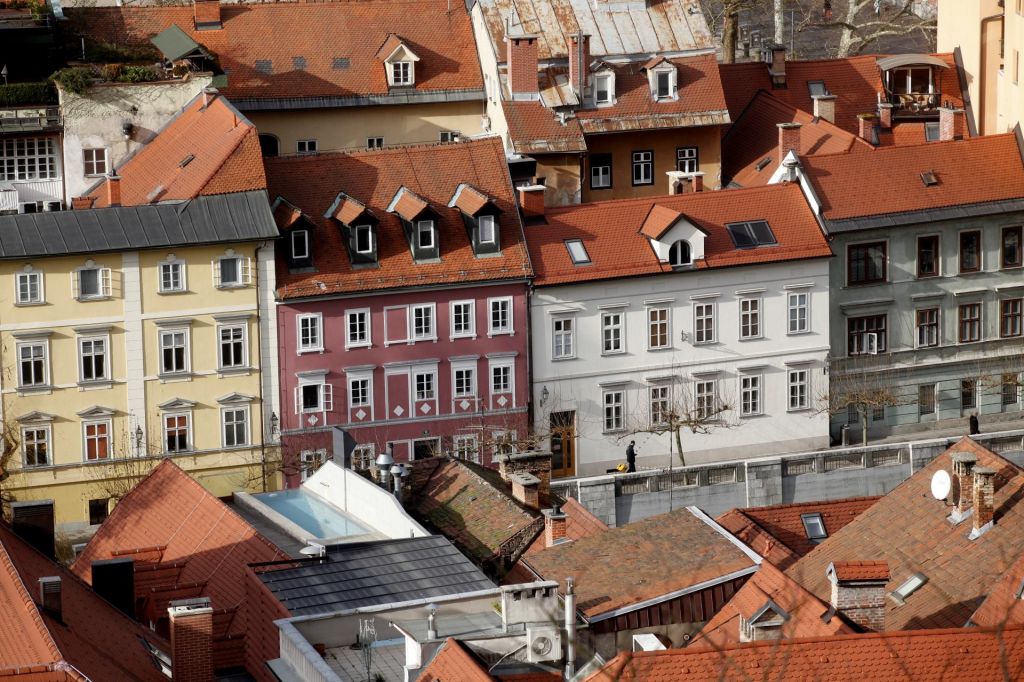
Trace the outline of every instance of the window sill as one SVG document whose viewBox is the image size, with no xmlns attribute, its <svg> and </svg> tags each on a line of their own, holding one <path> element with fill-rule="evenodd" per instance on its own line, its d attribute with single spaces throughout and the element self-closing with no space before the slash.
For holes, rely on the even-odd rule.
<svg viewBox="0 0 1024 682">
<path fill-rule="evenodd" d="M 224 290 L 243 289 L 248 287 L 248 284 L 240 283 L 235 284 L 222 284 L 215 286 L 219 290 Z"/>
<path fill-rule="evenodd" d="M 654 184 L 652 180 L 651 182 L 641 182 L 639 183 L 635 182 L 631 185 L 634 187 L 640 187 L 651 186 Z"/>
<path fill-rule="evenodd" d="M 787 332 L 787 336 L 799 336 L 811 334 L 812 330 L 808 329 L 803 331 L 791 331 Z"/>
<path fill-rule="evenodd" d="M 811 407 L 807 406 L 808 407 L 790 408 L 787 409 L 787 413 L 798 413 L 807 412 L 811 411 Z"/>
<path fill-rule="evenodd" d="M 489 339 L 498 336 L 515 336 L 515 332 L 512 330 L 507 331 L 489 331 L 487 335 Z"/>
<path fill-rule="evenodd" d="M 301 348 L 296 351 L 297 355 L 311 354 L 316 353 L 323 354 L 325 349 L 321 348 L 317 348 L 301 349 Z"/>
<path fill-rule="evenodd" d="M 754 414 L 750 414 L 746 415 L 740 414 L 739 417 L 741 419 L 754 419 L 766 417 L 767 415 L 763 413 L 758 413 Z"/>
<path fill-rule="evenodd" d="M 626 351 L 624 349 L 620 349 L 622 350 L 602 351 L 601 356 L 608 356 L 625 355 Z"/>
<path fill-rule="evenodd" d="M 359 344 L 354 344 L 348 345 L 347 343 L 344 350 L 351 350 L 370 349 L 373 347 L 371 343 L 361 343 Z"/>
<path fill-rule="evenodd" d="M 163 296 L 170 295 L 179 295 L 193 293 L 186 289 L 178 289 L 176 290 L 158 290 L 158 294 Z"/>
<path fill-rule="evenodd" d="M 97 380 L 87 380 L 79 381 L 77 385 L 78 385 L 80 391 L 104 389 L 108 389 L 112 387 L 113 381 L 109 379 L 99 379 Z"/>
<path fill-rule="evenodd" d="M 666 346 L 662 347 L 650 347 L 646 350 L 649 352 L 660 352 L 671 351 L 675 349 L 671 346 Z"/>
<path fill-rule="evenodd" d="M 553 362 L 561 362 L 570 361 L 578 358 L 575 356 L 567 356 L 563 357 L 552 357 L 551 360 Z"/>
<path fill-rule="evenodd" d="M 32 301 L 30 302 L 20 302 L 14 303 L 15 307 L 30 307 L 46 305 L 46 301 Z"/>
<path fill-rule="evenodd" d="M 161 383 L 169 383 L 187 381 L 191 381 L 193 377 L 192 371 L 187 372 L 161 373 L 157 375 Z"/>
<path fill-rule="evenodd" d="M 79 296 L 75 299 L 79 302 L 86 302 L 103 301 L 112 300 L 114 296 L 108 295 L 97 295 L 93 296 Z"/>
<path fill-rule="evenodd" d="M 424 337 L 422 338 L 413 338 L 406 341 L 407 345 L 413 345 L 416 343 L 420 343 L 431 342 L 436 343 L 439 339 L 436 337 Z"/>
<path fill-rule="evenodd" d="M 240 366 L 236 367 L 222 367 L 217 370 L 219 377 L 238 375 L 249 375 L 254 369 L 250 366 Z"/>
<path fill-rule="evenodd" d="M 745 342 L 763 340 L 766 338 L 762 335 L 758 335 L 760 336 L 742 337 L 738 338 L 738 342 Z"/>
<path fill-rule="evenodd" d="M 609 435 L 622 434 L 628 431 L 624 428 L 618 428 L 614 429 L 606 429 L 601 432 L 604 434 Z"/>
<path fill-rule="evenodd" d="M 716 340 L 709 341 L 695 341 L 690 345 L 697 346 L 709 346 L 720 345 L 720 342 Z"/>
<path fill-rule="evenodd" d="M 21 386 L 17 388 L 18 395 L 35 394 L 51 394 L 53 390 L 53 386 L 48 384 L 43 385 Z"/>
<path fill-rule="evenodd" d="M 449 337 L 449 340 L 452 341 L 463 339 L 470 340 L 475 340 L 477 337 L 475 333 L 473 334 L 469 334 L 453 335 Z"/>
</svg>

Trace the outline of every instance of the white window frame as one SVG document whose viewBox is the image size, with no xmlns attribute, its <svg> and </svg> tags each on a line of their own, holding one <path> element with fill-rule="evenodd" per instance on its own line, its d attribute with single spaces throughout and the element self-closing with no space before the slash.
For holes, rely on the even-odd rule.
<svg viewBox="0 0 1024 682">
<path fill-rule="evenodd" d="M 109 154 L 107 148 L 83 148 L 83 174 L 85 178 L 104 177 L 108 174 L 109 158 Z M 89 172 L 89 164 L 93 165 L 92 172 Z M 101 151 L 101 155 L 96 154 Z M 102 158 L 97 158 L 97 156 L 102 156 Z"/>
<path fill-rule="evenodd" d="M 602 355 L 612 355 L 625 353 L 625 312 L 621 310 L 603 312 L 601 318 L 602 332 L 601 337 L 602 351 Z M 609 347 L 609 331 L 613 335 L 617 335 L 617 343 Z"/>
<path fill-rule="evenodd" d="M 693 264 L 692 249 L 690 244 L 687 240 L 681 239 L 671 243 L 669 250 L 669 264 L 673 267 L 681 267 Z M 687 254 L 687 260 L 682 260 L 682 258 L 677 258 L 681 249 L 681 245 L 685 245 Z"/>
<path fill-rule="evenodd" d="M 602 393 L 602 421 L 603 433 L 614 433 L 623 431 L 625 427 L 625 391 L 619 388 L 604 390 Z M 611 421 L 609 418 L 609 409 L 611 409 Z"/>
<path fill-rule="evenodd" d="M 497 243 L 497 218 L 493 215 L 486 214 L 481 215 L 477 218 L 478 224 L 478 239 L 481 244 L 487 244 L 492 245 Z M 485 238 L 485 225 L 489 227 L 489 238 Z"/>
<path fill-rule="evenodd" d="M 477 385 L 477 367 L 475 362 L 468 362 L 464 363 L 452 363 L 452 394 L 454 399 L 465 398 L 476 398 L 478 394 Z M 458 376 L 462 372 L 469 372 L 469 387 L 468 392 L 464 391 L 460 391 Z"/>
<path fill-rule="evenodd" d="M 712 344 L 717 342 L 717 335 L 716 320 L 717 312 L 716 308 L 717 304 L 714 300 L 707 302 L 697 302 L 693 304 L 694 328 L 693 345 L 699 345 Z M 698 322 L 702 320 L 709 321 L 710 334 L 707 329 L 701 330 Z"/>
<path fill-rule="evenodd" d="M 649 412 L 651 426 L 661 426 L 666 424 L 665 416 L 672 408 L 671 402 L 672 398 L 672 387 L 667 384 L 649 386 L 648 393 Z"/>
<path fill-rule="evenodd" d="M 654 184 L 653 175 L 654 170 L 653 161 L 653 150 L 636 150 L 631 152 L 631 177 L 633 186 L 647 186 Z M 645 169 L 640 180 L 637 180 L 637 167 Z"/>
<path fill-rule="evenodd" d="M 239 255 L 230 250 L 228 253 L 215 259 L 212 264 L 214 282 L 214 286 L 219 289 L 231 289 L 247 287 L 252 283 L 252 266 L 251 259 L 247 257 Z M 238 280 L 227 282 L 223 281 L 223 262 L 228 260 L 233 260 L 237 261 L 237 268 Z"/>
<path fill-rule="evenodd" d="M 16 343 L 17 363 L 18 389 L 32 389 L 45 388 L 50 386 L 49 348 L 49 339 L 35 339 Z M 22 364 L 24 361 L 22 357 L 22 348 L 42 347 L 42 380 L 29 384 L 23 383 L 23 377 Z M 35 359 L 30 360 L 34 363 Z"/>
<path fill-rule="evenodd" d="M 296 140 L 296 154 L 316 154 L 318 151 L 318 144 L 317 139 L 302 139 L 300 140 Z"/>
<path fill-rule="evenodd" d="M 0 139 L 0 181 L 52 180 L 60 177 L 57 163 L 56 137 L 16 137 L 8 136 L 4 139 Z"/>
<path fill-rule="evenodd" d="M 110 359 L 111 352 L 109 335 L 85 335 L 77 337 L 76 341 L 78 360 L 78 370 L 79 382 L 83 383 L 104 382 L 110 381 L 111 374 Z M 102 354 L 103 360 L 103 376 L 95 376 L 91 378 L 85 378 L 86 357 L 83 345 L 87 342 L 95 343 L 102 342 L 104 350 Z M 89 357 L 95 357 L 98 355 L 94 351 Z"/>
<path fill-rule="evenodd" d="M 384 144 L 384 136 L 371 136 L 367 138 L 366 148 L 370 150 L 378 149 L 382 149 L 385 145 Z"/>
<path fill-rule="evenodd" d="M 809 368 L 799 368 L 791 369 L 787 371 L 788 385 L 787 404 L 789 412 L 804 411 L 810 409 L 811 373 Z"/>
<path fill-rule="evenodd" d="M 414 84 L 414 69 L 413 62 L 408 60 L 397 60 L 389 63 L 389 67 L 388 72 L 390 85 L 397 86 L 409 86 Z"/>
<path fill-rule="evenodd" d="M 161 376 L 167 376 L 186 375 L 191 372 L 191 353 L 190 328 L 186 327 L 175 327 L 173 328 L 162 328 L 158 329 L 158 344 L 159 362 L 158 373 Z M 179 333 L 183 335 L 183 357 L 184 367 L 169 371 L 165 368 L 164 361 L 164 352 L 165 348 L 164 341 L 165 337 L 174 335 Z"/>
<path fill-rule="evenodd" d="M 79 301 L 88 301 L 109 299 L 112 295 L 112 269 L 94 264 L 90 262 L 75 269 L 73 280 L 73 297 Z M 97 284 L 98 290 L 96 294 L 83 294 L 81 284 L 83 271 L 95 270 L 97 273 Z"/>
<path fill-rule="evenodd" d="M 719 408 L 718 401 L 718 383 L 717 379 L 709 378 L 696 378 L 693 383 L 694 410 L 698 418 L 704 420 L 711 420 Z M 709 384 L 711 389 L 709 393 L 704 390 Z M 709 399 L 710 405 L 705 405 L 703 401 Z"/>
<path fill-rule="evenodd" d="M 216 329 L 217 335 L 217 357 L 218 369 L 223 370 L 240 369 L 249 367 L 248 323 L 233 323 L 231 324 L 218 324 Z M 223 364 L 223 350 L 225 342 L 221 334 L 226 330 L 241 330 L 241 339 L 237 340 L 233 338 L 226 343 L 233 344 L 241 342 L 241 353 L 240 364 L 227 365 Z"/>
<path fill-rule="evenodd" d="M 158 265 L 158 293 L 165 294 L 181 293 L 187 291 L 187 268 L 184 260 L 174 258 L 172 254 L 165 260 L 161 261 Z M 173 281 L 173 271 L 176 267 L 178 271 L 179 287 L 165 287 L 164 268 L 168 268 L 172 275 Z"/>
<path fill-rule="evenodd" d="M 496 297 L 488 299 L 488 336 L 491 337 L 499 335 L 514 335 L 514 312 L 513 297 L 507 296 L 505 297 Z M 504 325 L 495 325 L 495 312 L 496 306 L 500 307 L 504 306 L 507 313 Z"/>
<path fill-rule="evenodd" d="M 513 359 L 499 361 L 493 360 L 488 364 L 490 392 L 491 396 L 509 393 L 515 396 L 515 364 Z M 495 383 L 495 369 L 507 369 L 508 373 L 508 387 L 498 390 Z"/>
<path fill-rule="evenodd" d="M 429 250 L 436 248 L 435 220 L 417 220 L 415 226 L 415 232 L 416 246 L 418 249 Z M 423 234 L 429 234 L 429 244 L 424 244 L 422 238 Z"/>
<path fill-rule="evenodd" d="M 309 230 L 305 229 L 294 229 L 290 234 L 290 239 L 291 259 L 295 261 L 302 260 L 310 259 L 309 238 Z M 296 245 L 296 238 L 301 236 L 302 251 L 301 255 L 297 252 Z"/>
<path fill-rule="evenodd" d="M 344 314 L 345 326 L 345 345 L 346 349 L 360 348 L 368 348 L 372 347 L 372 331 L 371 327 L 372 321 L 371 312 L 370 308 L 346 309 Z M 353 340 L 351 326 L 353 318 L 358 316 L 362 316 L 364 325 L 364 338 Z"/>
<path fill-rule="evenodd" d="M 358 470 L 365 470 L 375 465 L 376 449 L 376 443 L 362 443 L 355 446 L 352 453 L 352 468 Z M 326 458 L 326 450 L 322 450 Z M 305 480 L 305 472 L 303 472 L 304 478 L 301 480 Z M 303 451 L 304 454 L 312 451 Z"/>
<path fill-rule="evenodd" d="M 739 410 L 739 417 L 750 417 L 764 415 L 764 383 L 763 374 L 757 373 L 741 374 L 738 378 L 740 399 Z M 748 409 L 747 402 L 753 403 L 756 398 L 756 409 Z M 748 401 L 745 394 L 749 391 L 751 393 L 752 399 Z M 750 386 L 744 387 L 746 382 L 750 382 Z"/>
<path fill-rule="evenodd" d="M 26 265 L 22 271 L 16 273 L 15 280 L 15 297 L 16 305 L 22 306 L 31 305 L 37 305 L 45 303 L 44 276 L 42 271 L 34 269 L 31 265 Z M 25 297 L 22 296 L 22 285 L 23 279 L 26 283 L 29 296 Z M 36 296 L 31 297 L 32 280 L 35 280 Z"/>
<path fill-rule="evenodd" d="M 576 355 L 576 315 L 560 315 L 552 318 L 552 360 L 574 359 Z"/>
<path fill-rule="evenodd" d="M 810 333 L 811 329 L 810 306 L 811 297 L 809 292 L 804 291 L 789 293 L 787 299 L 787 325 L 788 335 L 794 335 Z M 800 325 L 800 312 L 803 311 L 803 326 Z M 797 316 L 795 320 L 797 324 L 794 327 L 794 311 Z M 803 296 L 802 303 L 800 302 Z"/>
<path fill-rule="evenodd" d="M 111 460 L 114 456 L 112 419 L 91 419 L 83 421 L 81 426 L 82 442 L 82 461 L 86 463 L 93 462 L 102 462 Z M 105 457 L 97 457 L 94 459 L 88 459 L 89 443 L 90 439 L 94 439 L 98 440 L 99 436 L 88 436 L 88 426 L 106 426 L 107 453 Z"/>
<path fill-rule="evenodd" d="M 358 407 L 371 408 L 373 403 L 373 386 L 372 375 L 368 374 L 359 374 L 347 376 L 347 396 L 349 409 L 360 408 Z M 360 387 L 360 400 L 356 400 L 353 388 L 357 383 Z"/>
<path fill-rule="evenodd" d="M 352 227 L 354 232 L 356 253 L 361 254 L 372 254 L 374 250 L 374 235 L 372 225 L 368 224 L 359 224 Z M 359 249 L 359 234 L 364 231 L 367 236 L 368 249 Z"/>
<path fill-rule="evenodd" d="M 324 352 L 323 333 L 323 322 L 322 313 L 302 313 L 295 316 L 296 338 L 296 342 L 297 354 L 316 352 Z M 314 328 L 316 336 L 315 344 L 303 344 L 303 321 L 315 320 Z"/>
<path fill-rule="evenodd" d="M 595 106 L 599 107 L 606 106 L 611 106 L 615 101 L 615 74 L 610 71 L 605 71 L 593 74 L 592 79 L 593 83 L 592 98 Z M 599 84 L 602 80 L 607 80 L 607 87 L 606 89 L 607 97 L 603 99 L 598 98 Z"/>
<path fill-rule="evenodd" d="M 427 401 L 431 402 L 436 401 L 438 392 L 437 372 L 435 368 L 430 370 L 414 371 L 412 377 L 414 402 L 423 402 Z M 428 390 L 424 390 L 421 396 L 420 381 L 421 378 L 429 378 L 427 383 L 429 383 Z"/>
<path fill-rule="evenodd" d="M 300 482 L 304 482 L 319 470 L 327 460 L 327 450 L 324 448 L 313 450 L 302 450 L 299 454 L 299 460 L 300 464 L 299 468 L 300 478 Z M 307 463 L 315 463 L 315 466 L 307 466 Z M 357 449 L 367 446 L 356 446 Z M 369 447 L 374 447 L 372 443 Z"/>
<path fill-rule="evenodd" d="M 677 99 L 677 73 L 675 68 L 657 68 L 653 70 L 653 76 L 651 80 L 652 96 L 655 101 L 664 101 Z M 663 95 L 660 92 L 660 78 L 666 75 L 668 79 L 667 86 L 667 93 Z"/>
<path fill-rule="evenodd" d="M 430 303 L 428 304 L 414 304 L 409 306 L 409 314 L 408 326 L 411 341 L 436 341 L 437 337 L 437 328 L 436 303 Z M 416 311 L 425 309 L 429 310 L 430 320 L 430 328 L 427 333 L 418 333 L 416 329 Z"/>
<path fill-rule="evenodd" d="M 479 439 L 476 434 L 453 434 L 453 440 L 452 455 L 457 458 L 467 460 L 476 463 L 480 463 L 480 456 Z"/>
<path fill-rule="evenodd" d="M 220 409 L 220 418 L 221 446 L 225 448 L 238 447 L 251 447 L 252 443 L 251 416 L 250 405 L 237 405 L 222 406 Z M 227 417 L 229 412 L 241 413 L 243 417 L 242 422 L 233 422 L 236 424 L 241 423 L 245 431 L 244 436 L 244 442 L 229 445 L 227 437 Z"/>
<path fill-rule="evenodd" d="M 186 452 L 191 452 L 194 450 L 193 429 L 193 420 L 191 411 L 174 411 L 161 413 L 162 452 L 169 454 L 174 454 Z M 185 448 L 178 450 L 172 450 L 168 449 L 168 427 L 167 420 L 172 417 L 185 417 L 186 442 Z"/>
<path fill-rule="evenodd" d="M 22 465 L 26 468 L 33 468 L 53 466 L 54 462 L 52 443 L 53 445 L 52 424 L 24 424 L 20 429 L 21 441 Z M 26 435 L 26 431 L 42 432 L 44 435 L 44 440 L 40 441 L 36 439 L 31 443 L 37 447 L 41 443 L 45 443 L 46 455 L 46 462 L 41 464 L 37 462 L 33 464 L 28 464 L 28 451 L 29 441 Z"/>
<path fill-rule="evenodd" d="M 646 308 L 645 312 L 646 320 L 646 332 L 647 336 L 646 343 L 648 351 L 663 350 L 672 348 L 672 341 L 671 308 L 667 306 L 652 306 Z M 665 326 L 665 344 L 656 346 L 652 344 L 652 328 L 663 323 Z M 662 311 L 665 315 L 665 319 L 656 321 L 652 320 L 652 314 L 656 311 Z"/>
<path fill-rule="evenodd" d="M 751 340 L 763 338 L 763 324 L 764 322 L 762 313 L 763 305 L 763 299 L 760 297 L 744 297 L 739 299 L 739 340 Z M 755 333 L 745 333 L 744 328 L 746 326 Z"/>
<path fill-rule="evenodd" d="M 467 338 L 476 338 L 475 301 L 471 299 L 466 300 L 461 300 L 451 301 L 449 305 L 450 319 L 450 339 Z M 468 308 L 468 327 L 460 332 L 456 327 L 456 310 L 461 307 Z"/>
<path fill-rule="evenodd" d="M 302 377 L 295 388 L 295 414 L 318 414 L 333 411 L 333 385 L 327 384 L 325 374 L 314 378 Z M 304 388 L 310 386 L 317 387 L 318 405 L 312 408 L 307 408 L 303 402 Z"/>
</svg>

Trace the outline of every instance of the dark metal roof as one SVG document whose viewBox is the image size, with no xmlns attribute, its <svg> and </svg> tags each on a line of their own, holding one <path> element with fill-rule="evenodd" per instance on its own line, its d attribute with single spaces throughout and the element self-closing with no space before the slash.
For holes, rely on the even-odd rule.
<svg viewBox="0 0 1024 682">
<path fill-rule="evenodd" d="M 278 238 L 279 234 L 264 190 L 229 194 L 204 196 L 188 201 L 148 205 L 0 216 L 0 259 L 6 259 L 184 246 Z"/>
<path fill-rule="evenodd" d="M 443 536 L 424 537 L 340 545 L 328 549 L 328 560 L 323 562 L 312 561 L 296 567 L 264 571 L 258 575 L 263 583 L 293 615 L 328 613 L 368 606 L 388 604 L 482 590 L 492 589 L 496 586 Z"/>
<path fill-rule="evenodd" d="M 182 58 L 192 56 L 209 56 L 204 49 L 175 24 L 150 39 L 152 44 L 158 48 L 167 60 L 176 61 Z"/>
<path fill-rule="evenodd" d="M 824 220 L 830 234 L 852 232 L 862 230 L 892 227 L 982 216 L 1024 211 L 1024 199 L 1012 199 L 982 203 L 880 215 L 834 220 Z"/>
</svg>

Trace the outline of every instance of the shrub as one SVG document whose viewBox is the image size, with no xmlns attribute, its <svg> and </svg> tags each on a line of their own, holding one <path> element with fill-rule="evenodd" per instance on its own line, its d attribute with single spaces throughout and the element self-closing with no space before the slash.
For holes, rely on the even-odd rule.
<svg viewBox="0 0 1024 682">
<path fill-rule="evenodd" d="M 51 80 L 57 83 L 64 89 L 75 94 L 83 95 L 90 85 L 95 76 L 91 69 L 84 67 L 73 67 L 62 69 L 56 72 L 51 76 Z"/>
<path fill-rule="evenodd" d="M 34 82 L 32 83 L 16 83 L 8 85 L 0 85 L 0 106 L 13 106 L 52 103 L 56 101 L 55 93 L 47 82 Z"/>
<path fill-rule="evenodd" d="M 126 65 L 120 69 L 120 73 L 118 77 L 111 80 L 116 80 L 119 82 L 138 83 L 155 81 L 159 79 L 159 75 L 154 67 L 146 65 Z"/>
</svg>

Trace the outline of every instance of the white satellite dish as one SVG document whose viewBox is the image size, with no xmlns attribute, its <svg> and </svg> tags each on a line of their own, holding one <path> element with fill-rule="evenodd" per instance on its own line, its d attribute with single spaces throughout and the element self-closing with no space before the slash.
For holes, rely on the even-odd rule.
<svg viewBox="0 0 1024 682">
<path fill-rule="evenodd" d="M 936 471 L 931 480 L 931 492 L 934 498 L 940 500 L 946 500 L 950 494 L 951 486 L 951 478 L 948 472 L 943 470 Z"/>
</svg>

